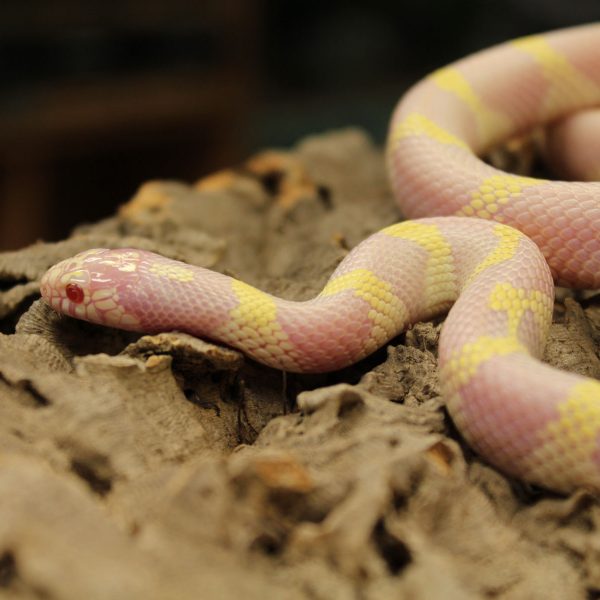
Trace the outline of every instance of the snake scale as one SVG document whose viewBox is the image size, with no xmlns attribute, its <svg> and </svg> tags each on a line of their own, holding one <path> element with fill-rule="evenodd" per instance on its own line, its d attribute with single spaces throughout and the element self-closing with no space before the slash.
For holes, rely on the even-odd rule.
<svg viewBox="0 0 600 600">
<path fill-rule="evenodd" d="M 407 221 L 387 227 L 366 239 L 346 256 L 317 297 L 301 303 L 279 299 L 225 275 L 135 249 L 92 249 L 55 265 L 42 277 L 41 295 L 55 310 L 99 324 L 144 332 L 179 330 L 232 345 L 261 363 L 293 373 L 337 370 L 368 355 L 412 324 L 450 309 L 439 342 L 440 377 L 449 413 L 464 438 L 484 458 L 508 474 L 566 494 L 579 487 L 600 492 L 600 382 L 554 369 L 539 361 L 552 318 L 554 282 L 580 288 L 600 288 L 600 183 L 590 181 L 599 174 L 600 158 L 590 150 L 600 137 L 600 128 L 590 135 L 600 101 L 600 23 L 517 39 L 470 56 L 431 74 L 408 91 L 394 111 L 387 146 L 387 159 L 393 190 Z M 566 156 L 580 181 L 551 181 L 508 174 L 484 163 L 477 155 L 513 136 L 576 112 L 580 114 L 556 128 L 555 147 Z M 567 151 L 564 140 L 585 140 Z"/>
</svg>

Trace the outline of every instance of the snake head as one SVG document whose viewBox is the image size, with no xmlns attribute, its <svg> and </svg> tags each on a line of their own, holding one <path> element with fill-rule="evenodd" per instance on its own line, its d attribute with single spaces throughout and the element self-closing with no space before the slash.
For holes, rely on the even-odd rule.
<svg viewBox="0 0 600 600">
<path fill-rule="evenodd" d="M 40 288 L 42 298 L 57 312 L 94 323 L 136 331 L 140 328 L 139 320 L 134 315 L 127 313 L 120 302 L 120 294 L 126 289 L 135 285 L 140 254 L 138 250 L 128 249 L 112 250 L 100 248 L 82 252 L 71 258 L 62 261 L 51 267 L 42 277 Z"/>
</svg>

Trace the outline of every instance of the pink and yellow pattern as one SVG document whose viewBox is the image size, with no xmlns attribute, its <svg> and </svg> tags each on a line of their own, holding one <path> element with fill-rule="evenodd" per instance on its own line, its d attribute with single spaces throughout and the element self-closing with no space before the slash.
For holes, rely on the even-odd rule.
<svg viewBox="0 0 600 600">
<path fill-rule="evenodd" d="M 56 310 L 91 322 L 142 332 L 177 330 L 229 344 L 265 365 L 292 372 L 320 372 L 338 369 L 364 358 L 412 324 L 450 309 L 439 342 L 440 375 L 449 411 L 461 434 L 483 457 L 507 473 L 564 493 L 581 487 L 600 492 L 600 382 L 555 370 L 539 361 L 551 321 L 555 280 L 581 287 L 600 287 L 600 184 L 546 181 L 504 173 L 483 163 L 475 155 L 506 137 L 578 109 L 600 104 L 600 24 L 515 41 L 478 54 L 437 72 L 410 90 L 394 112 L 387 151 L 391 177 L 398 200 L 407 216 L 455 215 L 412 220 L 388 227 L 366 239 L 343 260 L 317 298 L 302 303 L 280 299 L 230 277 L 135 249 L 86 251 L 51 268 L 40 282 L 43 298 Z"/>
<path fill-rule="evenodd" d="M 583 110 L 582 115 L 564 123 L 552 137 L 550 145 L 564 162 L 568 154 L 566 171 L 572 176 L 590 179 L 600 174 L 600 110 L 583 111 L 591 107 L 600 107 L 600 24 L 592 24 L 516 40 L 475 54 L 437 71 L 413 87 L 401 100 L 395 110 L 390 129 L 387 152 L 390 177 L 398 201 L 406 218 L 442 215 L 476 216 L 514 226 L 533 239 L 542 250 L 558 283 L 579 288 L 600 288 L 600 183 L 554 181 L 510 175 L 486 164 L 476 156 L 507 138 Z M 576 142 L 565 148 L 565 141 Z"/>
</svg>

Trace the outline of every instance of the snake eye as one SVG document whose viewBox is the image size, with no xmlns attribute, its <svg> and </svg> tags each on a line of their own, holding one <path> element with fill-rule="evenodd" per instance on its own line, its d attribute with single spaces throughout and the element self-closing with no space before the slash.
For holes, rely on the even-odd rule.
<svg viewBox="0 0 600 600">
<path fill-rule="evenodd" d="M 84 296 L 84 292 L 82 288 L 78 285 L 73 283 L 71 283 L 66 286 L 65 291 L 66 289 L 66 294 L 69 300 L 76 304 L 83 302 Z"/>
</svg>

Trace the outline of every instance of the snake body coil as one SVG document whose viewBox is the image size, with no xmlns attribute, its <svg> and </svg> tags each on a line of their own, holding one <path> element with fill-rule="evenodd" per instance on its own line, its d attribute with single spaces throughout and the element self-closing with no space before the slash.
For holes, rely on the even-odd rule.
<svg viewBox="0 0 600 600">
<path fill-rule="evenodd" d="M 467 441 L 489 461 L 510 474 L 565 493 L 581 486 L 600 492 L 600 382 L 553 369 L 539 362 L 551 319 L 553 303 L 553 276 L 557 281 L 579 287 L 600 287 L 600 183 L 544 181 L 507 174 L 485 164 L 475 155 L 506 137 L 581 109 L 600 105 L 600 25 L 591 25 L 518 40 L 475 55 L 434 73 L 407 93 L 394 113 L 388 144 L 389 170 L 396 196 L 406 216 L 455 215 L 409 221 L 388 227 L 362 242 L 343 260 L 317 298 L 304 302 L 284 301 L 227 276 L 135 249 L 92 249 L 60 263 L 48 271 L 40 284 L 43 297 L 55 310 L 97 323 L 144 332 L 178 330 L 228 343 L 264 364 L 289 371 L 310 372 L 334 370 L 357 361 L 379 348 L 409 325 L 451 308 L 441 335 L 439 349 L 440 375 L 450 414 Z M 599 167 L 588 159 L 582 161 L 585 173 Z"/>
</svg>

